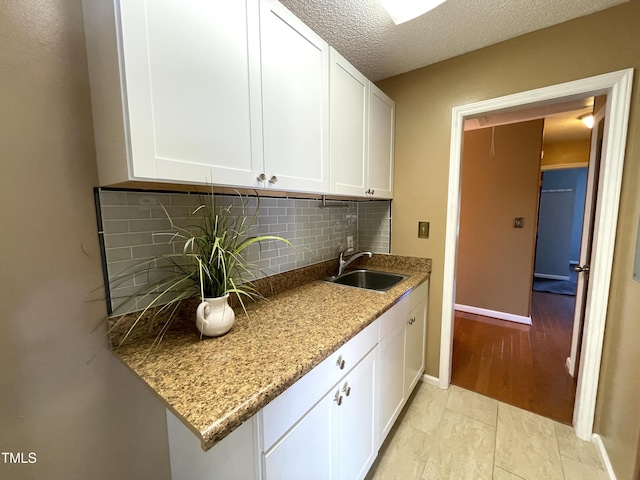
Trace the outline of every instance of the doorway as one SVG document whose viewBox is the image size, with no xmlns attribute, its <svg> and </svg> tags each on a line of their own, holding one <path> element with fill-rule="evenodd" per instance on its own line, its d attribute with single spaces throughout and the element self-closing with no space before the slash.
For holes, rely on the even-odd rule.
<svg viewBox="0 0 640 480">
<path fill-rule="evenodd" d="M 590 98 L 556 105 L 553 115 L 546 109 L 526 109 L 503 118 L 499 116 L 483 117 L 479 123 L 486 128 L 476 129 L 474 124 L 465 126 L 456 279 L 456 301 L 452 377 L 453 384 L 570 425 L 572 420 L 576 383 L 565 367 L 571 348 L 576 285 L 571 262 L 578 264 L 581 238 L 591 131 L 579 118 L 593 112 L 594 99 Z M 515 225 L 514 217 L 521 217 Z"/>
<path fill-rule="evenodd" d="M 591 269 L 590 290 L 586 299 L 588 316 L 585 321 L 584 334 L 577 386 L 573 423 L 579 437 L 586 440 L 591 439 L 595 409 L 612 262 L 629 112 L 633 70 L 629 69 L 544 88 L 456 107 L 452 111 L 451 153 L 450 161 L 444 273 L 439 385 L 445 389 L 449 386 L 451 379 L 457 233 L 459 221 L 461 152 L 464 120 L 492 112 L 504 113 L 521 109 L 525 106 L 545 106 L 588 96 L 607 95 L 606 114 L 608 119 L 603 136 L 603 163 L 601 171 L 594 226 L 594 247 Z"/>
</svg>

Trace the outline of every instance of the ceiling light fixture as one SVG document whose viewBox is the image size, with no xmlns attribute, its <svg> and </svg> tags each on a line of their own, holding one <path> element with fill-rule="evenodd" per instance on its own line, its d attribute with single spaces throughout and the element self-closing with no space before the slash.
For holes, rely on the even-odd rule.
<svg viewBox="0 0 640 480">
<path fill-rule="evenodd" d="M 579 117 L 579 121 L 580 119 L 589 129 L 593 128 L 594 122 L 594 118 L 592 114 L 586 114 L 588 115 L 583 115 Z"/>
<path fill-rule="evenodd" d="M 442 4 L 446 0 L 379 0 L 396 25 L 406 22 L 420 16 Z"/>
</svg>

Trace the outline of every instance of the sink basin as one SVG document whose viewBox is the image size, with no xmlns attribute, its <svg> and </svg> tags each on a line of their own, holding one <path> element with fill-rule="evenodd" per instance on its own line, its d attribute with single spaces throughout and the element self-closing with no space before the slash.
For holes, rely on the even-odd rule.
<svg viewBox="0 0 640 480">
<path fill-rule="evenodd" d="M 372 270 L 354 270 L 343 274 L 339 276 L 326 277 L 324 280 L 333 283 L 355 287 L 379 291 L 387 291 L 400 282 L 409 276 L 393 273 L 376 271 Z"/>
</svg>

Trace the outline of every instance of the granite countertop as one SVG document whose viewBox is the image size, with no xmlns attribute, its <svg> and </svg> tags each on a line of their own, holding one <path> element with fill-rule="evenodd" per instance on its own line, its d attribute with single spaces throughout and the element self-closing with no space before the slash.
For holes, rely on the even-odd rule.
<svg viewBox="0 0 640 480">
<path fill-rule="evenodd" d="M 143 336 L 114 349 L 114 353 L 160 397 L 163 402 L 201 439 L 203 450 L 207 450 L 252 416 L 392 306 L 407 292 L 428 279 L 431 271 L 431 261 L 426 259 L 375 254 L 372 258 L 354 264 L 372 269 L 406 274 L 411 276 L 385 293 L 334 284 L 318 280 L 336 266 L 334 261 L 270 277 L 268 299 L 247 305 L 249 317 L 236 308 L 236 321 L 230 332 L 220 337 L 202 339 L 195 325 L 195 315 L 183 315 L 174 321 L 158 348 L 149 350 L 155 335 Z"/>
</svg>

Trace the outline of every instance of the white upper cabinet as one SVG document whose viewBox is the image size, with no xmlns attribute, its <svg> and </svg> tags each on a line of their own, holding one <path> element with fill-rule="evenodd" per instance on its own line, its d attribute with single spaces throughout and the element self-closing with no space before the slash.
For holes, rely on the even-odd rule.
<svg viewBox="0 0 640 480">
<path fill-rule="evenodd" d="M 276 0 L 240 0 L 231 2 L 196 0 L 83 0 L 83 6 L 99 179 L 100 185 L 116 185 L 131 181 L 221 185 L 291 191 L 391 198 L 393 151 L 394 103 L 336 52 L 330 53 L 329 45 Z"/>
<path fill-rule="evenodd" d="M 332 48 L 331 52 L 330 79 L 330 143 L 331 193 L 382 198 L 392 198 L 395 103 Z"/>
<path fill-rule="evenodd" d="M 370 82 L 335 50 L 331 47 L 330 82 L 330 145 L 331 189 L 333 193 L 362 196 L 367 188 L 368 178 L 368 149 L 367 139 L 368 117 L 369 89 Z"/>
<path fill-rule="evenodd" d="M 372 83 L 370 92 L 368 141 L 369 147 L 369 169 L 368 182 L 369 194 L 378 198 L 392 198 L 393 194 L 394 135 L 395 127 L 395 103 Z"/>
<path fill-rule="evenodd" d="M 271 188 L 317 192 L 328 192 L 329 182 L 329 154 L 328 150 L 329 114 L 329 45 L 276 0 L 262 0 L 261 5 L 261 39 L 264 158 L 264 187 Z"/>
<path fill-rule="evenodd" d="M 112 2 L 101 0 L 84 0 L 84 7 L 100 184 L 114 184 L 129 180 L 156 180 L 172 182 L 256 185 L 256 172 L 262 168 L 261 104 L 260 93 L 259 9 L 258 0 L 227 2 L 151 0 L 123 0 Z M 108 48 L 117 42 L 117 55 L 108 53 Z"/>
</svg>

